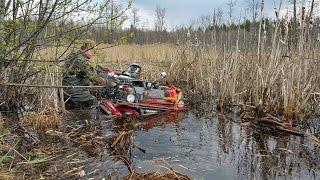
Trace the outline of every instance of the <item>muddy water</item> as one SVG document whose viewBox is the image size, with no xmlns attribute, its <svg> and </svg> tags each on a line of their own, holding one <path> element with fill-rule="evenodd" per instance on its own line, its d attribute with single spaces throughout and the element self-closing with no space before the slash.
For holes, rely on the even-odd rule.
<svg viewBox="0 0 320 180">
<path fill-rule="evenodd" d="M 292 136 L 275 136 L 263 134 L 252 129 L 246 124 L 241 124 L 232 118 L 216 115 L 210 118 L 204 118 L 198 117 L 192 113 L 184 114 L 170 114 L 166 116 L 148 120 L 135 129 L 134 133 L 134 141 L 135 147 L 131 148 L 126 155 L 133 168 L 139 173 L 165 171 L 170 167 L 179 172 L 185 173 L 194 179 L 320 179 L 320 163 L 319 149 L 308 138 L 304 138 Z M 110 153 L 98 157 L 86 164 L 86 172 L 93 172 L 86 177 L 89 178 L 101 178 L 108 174 L 116 174 L 119 178 L 129 174 L 128 169 L 123 161 L 114 161 Z M 112 121 L 104 121 L 102 127 L 104 137 L 114 137 L 117 131 Z"/>
</svg>

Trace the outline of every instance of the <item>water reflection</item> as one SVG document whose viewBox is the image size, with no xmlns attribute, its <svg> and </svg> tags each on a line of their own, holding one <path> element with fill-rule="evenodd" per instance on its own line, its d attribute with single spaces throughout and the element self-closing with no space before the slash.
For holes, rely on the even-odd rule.
<svg viewBox="0 0 320 180">
<path fill-rule="evenodd" d="M 309 144 L 308 140 L 304 138 L 290 136 L 278 137 L 274 137 L 259 133 L 253 132 L 254 130 L 248 129 L 245 131 L 252 131 L 252 135 L 243 141 L 236 155 L 238 160 L 234 161 L 238 164 L 237 169 L 237 173 L 249 179 L 317 179 L 317 175 L 319 175 L 319 165 L 316 165 L 312 159 L 317 158 L 316 162 L 320 162 L 317 155 L 318 150 L 313 148 L 314 145 Z"/>
<path fill-rule="evenodd" d="M 152 170 L 159 168 L 155 165 L 151 168 L 147 163 L 155 157 L 163 157 L 170 158 L 173 166 L 183 172 L 197 179 L 210 179 L 214 178 L 233 179 L 284 179 L 288 178 L 297 179 L 316 179 L 319 174 L 319 160 L 318 156 L 319 149 L 311 142 L 305 138 L 290 136 L 275 137 L 258 132 L 247 126 L 243 127 L 227 118 L 220 116 L 209 119 L 198 118 L 190 113 L 184 117 L 184 120 L 177 125 L 171 124 L 163 125 L 160 127 L 149 128 L 147 132 L 137 131 L 134 140 L 147 149 L 146 154 L 142 154 L 136 151 L 133 153 L 138 166 L 144 171 L 149 169 Z"/>
<path fill-rule="evenodd" d="M 179 125 L 179 121 L 180 123 L 183 119 L 183 115 L 182 113 L 168 112 L 169 113 L 165 113 L 149 117 L 144 119 L 142 123 L 142 129 L 145 131 L 147 131 L 155 127 L 164 127 L 168 125 L 173 125 L 177 127 L 178 130 Z"/>
<path fill-rule="evenodd" d="M 106 174 L 116 174 L 121 177 L 129 174 L 133 170 L 140 173 L 147 172 L 154 172 L 167 170 L 168 166 L 158 161 L 160 159 L 164 159 L 173 169 L 186 174 L 195 179 L 319 179 L 320 165 L 319 148 L 307 138 L 291 136 L 275 136 L 267 135 L 252 128 L 246 124 L 235 123 L 234 119 L 216 115 L 210 118 L 204 118 L 198 117 L 192 113 L 184 114 L 170 113 L 152 117 L 143 121 L 131 120 L 124 121 L 125 124 L 120 125 L 111 121 L 102 121 L 101 128 L 105 137 L 113 143 L 122 132 L 130 132 L 120 146 L 115 146 L 106 148 L 106 153 L 99 158 L 92 159 L 91 163 L 87 165 L 87 170 L 98 169 L 95 173 L 90 174 L 89 178 L 98 178 L 102 177 Z"/>
</svg>

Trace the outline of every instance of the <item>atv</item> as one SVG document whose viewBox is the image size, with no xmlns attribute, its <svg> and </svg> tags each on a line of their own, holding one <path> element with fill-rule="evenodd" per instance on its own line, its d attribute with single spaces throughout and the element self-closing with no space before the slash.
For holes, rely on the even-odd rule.
<svg viewBox="0 0 320 180">
<path fill-rule="evenodd" d="M 157 114 L 162 112 L 175 111 L 183 111 L 188 109 L 187 105 L 183 101 L 182 91 L 174 86 L 165 86 L 160 84 L 160 81 L 151 82 L 140 80 L 141 67 L 137 64 L 131 64 L 127 70 L 117 74 L 111 71 L 105 71 L 101 73 L 107 80 L 109 85 L 108 86 L 103 93 L 102 98 L 100 102 L 100 106 L 103 111 L 108 114 L 112 116 L 119 117 L 123 115 L 135 116 L 136 117 L 152 115 Z M 159 77 L 163 80 L 166 76 L 166 73 L 162 72 Z"/>
</svg>

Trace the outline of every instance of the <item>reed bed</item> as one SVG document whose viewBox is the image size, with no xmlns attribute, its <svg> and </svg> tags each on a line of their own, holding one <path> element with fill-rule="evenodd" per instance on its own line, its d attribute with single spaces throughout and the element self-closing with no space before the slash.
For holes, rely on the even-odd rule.
<svg viewBox="0 0 320 180">
<path fill-rule="evenodd" d="M 319 72 L 320 66 L 320 56 L 316 53 L 311 57 L 306 58 L 293 52 L 289 56 L 283 53 L 279 49 L 275 52 L 263 53 L 259 59 L 256 53 L 241 52 L 240 50 L 231 51 L 216 51 L 213 46 L 209 46 L 203 47 L 191 45 L 182 45 L 156 44 L 143 46 L 133 45 L 119 46 L 102 50 L 97 58 L 99 62 L 107 66 L 111 66 L 115 69 L 123 69 L 132 63 L 139 63 L 143 68 L 145 78 L 155 78 L 162 71 L 166 71 L 169 75 L 167 80 L 172 84 L 176 83 L 188 93 L 191 100 L 216 100 L 216 104 L 218 108 L 228 107 L 234 105 L 240 105 L 246 108 L 255 107 L 259 107 L 262 112 L 267 113 L 271 113 L 277 116 L 284 116 L 289 119 L 299 116 L 309 114 L 319 107 L 320 76 Z"/>
<path fill-rule="evenodd" d="M 254 25 L 259 27 L 250 31 L 240 26 L 229 26 L 221 30 L 212 29 L 212 43 L 198 42 L 193 43 L 188 31 L 188 40 L 180 45 L 164 44 L 157 44 L 141 46 L 135 45 L 118 46 L 111 48 L 103 48 L 99 53 L 98 61 L 108 66 L 122 69 L 129 64 L 135 62 L 141 64 L 145 71 L 144 77 L 155 79 L 160 71 L 165 71 L 169 73 L 168 81 L 181 87 L 191 97 L 191 101 L 204 100 L 215 101 L 218 109 L 234 106 L 239 106 L 245 111 L 254 111 L 253 116 L 264 116 L 268 114 L 275 116 L 281 116 L 288 120 L 297 119 L 317 113 L 320 105 L 320 59 L 319 18 L 313 16 L 311 11 L 308 16 L 303 3 L 298 21 L 290 19 L 288 11 L 282 18 L 279 13 L 282 9 L 283 1 L 279 1 L 279 6 L 274 8 L 274 19 L 270 21 L 264 17 L 264 1 L 260 3 L 260 20 Z M 205 39 L 207 29 L 203 29 Z"/>
<path fill-rule="evenodd" d="M 168 84 L 175 84 L 184 90 L 188 97 L 192 102 L 199 101 L 215 101 L 217 109 L 222 109 L 227 107 L 240 106 L 244 111 L 248 110 L 255 111 L 255 116 L 268 113 L 277 116 L 282 116 L 288 119 L 293 119 L 300 118 L 314 114 L 319 110 L 320 94 L 320 54 L 316 47 L 305 46 L 301 50 L 300 45 L 295 49 L 288 49 L 287 44 L 275 39 L 274 45 L 259 51 L 260 55 L 251 48 L 244 50 L 239 47 L 241 36 L 232 47 L 226 47 L 221 44 L 203 45 L 188 43 L 179 45 L 167 44 L 135 45 L 123 45 L 115 46 L 104 44 L 99 45 L 96 49 L 96 62 L 115 71 L 120 72 L 124 70 L 132 63 L 137 63 L 141 65 L 143 69 L 143 78 L 152 81 L 157 80 L 161 71 L 166 71 L 168 74 L 167 80 Z M 51 51 L 47 51 L 49 54 L 42 52 L 42 56 L 48 59 L 53 55 Z M 306 37 L 300 37 L 300 44 L 307 44 Z M 56 97 L 57 92 L 51 92 L 52 96 L 48 94 L 44 97 Z M 45 75 L 45 79 L 50 80 L 51 75 Z"/>
</svg>

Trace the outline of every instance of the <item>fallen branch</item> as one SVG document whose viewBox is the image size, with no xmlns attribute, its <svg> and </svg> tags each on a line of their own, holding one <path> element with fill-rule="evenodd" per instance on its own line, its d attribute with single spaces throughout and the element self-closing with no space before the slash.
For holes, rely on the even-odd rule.
<svg viewBox="0 0 320 180">
<path fill-rule="evenodd" d="M 281 131 L 292 135 L 304 137 L 306 135 L 302 132 L 295 131 L 293 130 L 287 129 L 283 127 L 277 127 L 277 129 Z"/>
<path fill-rule="evenodd" d="M 257 120 L 258 122 L 262 122 L 272 124 L 274 124 L 281 127 L 286 127 L 287 125 L 283 123 L 281 123 L 277 121 L 271 119 L 263 118 L 258 118 Z"/>
<path fill-rule="evenodd" d="M 280 119 L 272 116 L 271 115 L 267 115 L 267 117 L 259 118 L 250 117 L 246 117 L 246 118 L 251 120 L 255 120 L 259 123 L 263 123 L 271 125 L 273 125 L 277 131 L 281 131 L 285 133 L 297 136 L 305 137 L 305 133 L 293 130 L 289 123 L 281 122 L 284 121 Z"/>
<path fill-rule="evenodd" d="M 4 83 L 0 84 L 0 86 L 8 86 L 25 87 L 31 87 L 48 88 L 105 88 L 105 86 L 63 86 L 47 85 L 31 84 L 25 84 L 9 83 Z"/>
</svg>

